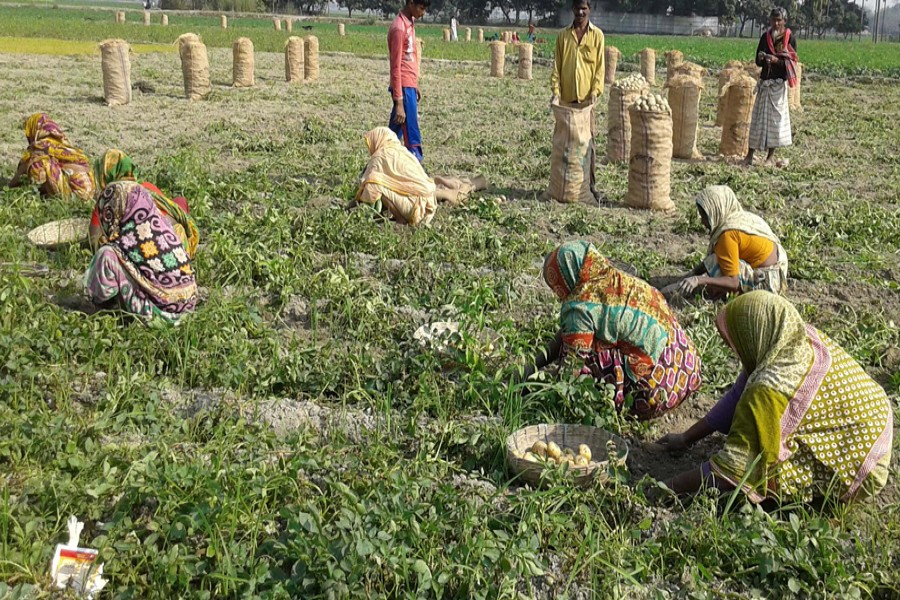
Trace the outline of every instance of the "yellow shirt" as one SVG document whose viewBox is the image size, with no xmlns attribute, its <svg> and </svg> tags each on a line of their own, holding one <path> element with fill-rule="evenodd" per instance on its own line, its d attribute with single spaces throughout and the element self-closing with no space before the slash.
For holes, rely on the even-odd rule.
<svg viewBox="0 0 900 600">
<path fill-rule="evenodd" d="M 722 275 L 727 277 L 739 275 L 740 268 L 739 261 L 743 260 L 753 268 L 757 268 L 769 258 L 775 248 L 774 243 L 766 238 L 749 234 L 736 230 L 728 230 L 721 235 L 717 241 L 714 249 Z"/>
<path fill-rule="evenodd" d="M 558 33 L 555 52 L 555 64 L 551 77 L 551 92 L 564 104 L 587 101 L 591 96 L 599 97 L 604 91 L 604 36 L 601 30 L 590 22 L 588 28 L 579 44 L 573 24 Z"/>
</svg>

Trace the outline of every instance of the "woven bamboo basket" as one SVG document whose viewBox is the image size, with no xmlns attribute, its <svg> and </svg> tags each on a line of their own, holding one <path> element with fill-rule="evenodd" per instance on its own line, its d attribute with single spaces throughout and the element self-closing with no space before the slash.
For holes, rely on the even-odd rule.
<svg viewBox="0 0 900 600">
<path fill-rule="evenodd" d="M 38 247 L 51 248 L 78 242 L 87 242 L 90 219 L 82 218 L 70 218 L 44 224 L 30 231 L 27 236 L 30 241 Z"/>
<path fill-rule="evenodd" d="M 554 442 L 562 448 L 577 449 L 580 444 L 587 444 L 591 449 L 593 463 L 588 466 L 570 466 L 569 470 L 577 486 L 586 486 L 595 480 L 602 481 L 608 478 L 607 469 L 609 465 L 607 444 L 611 443 L 614 448 L 616 466 L 624 465 L 628 454 L 628 446 L 623 438 L 599 428 L 589 426 L 565 424 L 539 424 L 518 430 L 507 438 L 506 446 L 507 462 L 512 473 L 523 481 L 536 486 L 541 484 L 543 471 L 548 466 L 516 456 L 516 451 L 524 455 L 536 441 Z"/>
</svg>

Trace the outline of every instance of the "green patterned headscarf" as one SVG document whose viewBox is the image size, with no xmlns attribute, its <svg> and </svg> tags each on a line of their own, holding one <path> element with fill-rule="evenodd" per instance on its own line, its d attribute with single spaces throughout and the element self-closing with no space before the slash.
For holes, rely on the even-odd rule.
<svg viewBox="0 0 900 600">
<path fill-rule="evenodd" d="M 102 157 L 94 162 L 94 172 L 96 180 L 98 184 L 98 189 L 101 190 L 111 183 L 119 181 L 137 181 L 136 168 L 132 160 L 123 151 L 116 149 L 110 149 L 104 153 Z"/>
</svg>

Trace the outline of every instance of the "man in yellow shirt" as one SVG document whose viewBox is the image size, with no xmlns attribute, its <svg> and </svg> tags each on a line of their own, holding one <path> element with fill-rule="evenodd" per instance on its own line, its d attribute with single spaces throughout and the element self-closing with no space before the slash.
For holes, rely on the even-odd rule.
<svg viewBox="0 0 900 600">
<path fill-rule="evenodd" d="M 558 33 L 555 50 L 555 63 L 551 78 L 551 104 L 562 104 L 587 103 L 594 105 L 602 94 L 604 87 L 604 36 L 601 30 L 590 22 L 591 9 L 589 0 L 574 0 L 572 5 L 574 16 L 573 24 Z M 590 168 L 591 174 L 590 189 L 595 198 L 599 199 L 595 184 L 595 171 L 596 154 L 593 139 L 590 148 Z M 592 112 L 591 125 L 592 138 L 596 136 L 595 120 Z"/>
</svg>

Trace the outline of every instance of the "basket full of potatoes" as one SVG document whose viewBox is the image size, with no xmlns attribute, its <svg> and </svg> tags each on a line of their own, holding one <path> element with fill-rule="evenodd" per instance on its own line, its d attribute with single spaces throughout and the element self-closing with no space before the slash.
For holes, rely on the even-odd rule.
<svg viewBox="0 0 900 600">
<path fill-rule="evenodd" d="M 506 444 L 507 462 L 513 474 L 529 484 L 540 485 L 544 471 L 562 466 L 572 475 L 576 485 L 585 486 L 595 479 L 606 479 L 611 460 L 616 466 L 625 465 L 628 449 L 625 439 L 602 429 L 590 426 L 561 424 L 540 424 L 521 429 L 508 436 Z"/>
</svg>

